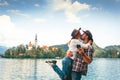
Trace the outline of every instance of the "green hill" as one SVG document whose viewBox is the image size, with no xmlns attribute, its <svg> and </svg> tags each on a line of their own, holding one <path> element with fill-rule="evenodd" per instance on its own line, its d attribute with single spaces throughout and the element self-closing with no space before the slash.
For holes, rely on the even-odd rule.
<svg viewBox="0 0 120 80">
<path fill-rule="evenodd" d="M 105 53 L 107 55 L 107 57 L 109 57 L 109 58 L 120 58 L 120 45 L 111 45 L 111 46 L 108 46 L 104 48 L 105 49 Z M 106 56 L 105 56 L 106 57 Z"/>
<path fill-rule="evenodd" d="M 99 47 L 97 44 L 93 43 L 94 51 L 95 49 L 94 56 L 95 57 L 100 57 L 102 53 L 106 52 L 105 51 L 104 49 Z"/>
<path fill-rule="evenodd" d="M 120 51 L 120 45 L 114 45 L 105 47 L 104 49 L 99 47 L 97 44 L 93 43 L 94 51 L 95 49 L 94 56 L 94 57 L 105 58 L 120 58 L 120 53 L 119 55 Z M 54 46 L 62 49 L 64 49 L 62 50 L 66 52 L 68 49 L 68 48 L 67 44 L 63 44 L 59 45 L 54 45 Z"/>
<path fill-rule="evenodd" d="M 62 44 L 60 45 L 54 45 L 54 47 L 56 47 L 60 48 L 66 52 L 68 49 L 68 45 L 66 44 Z"/>
<path fill-rule="evenodd" d="M 60 57 L 64 57 L 64 54 L 65 56 L 67 49 L 68 51 L 68 45 L 66 44 L 60 44 L 62 45 L 58 45 L 50 46 L 48 50 L 43 48 L 40 48 L 40 47 L 36 49 L 33 47 L 32 50 L 26 50 L 28 49 L 24 46 L 26 45 L 20 45 L 16 47 L 11 48 L 6 50 L 6 48 L 1 46 L 0 47 L 0 53 L 5 54 L 5 57 L 12 58 L 10 57 L 15 58 L 19 57 L 22 58 L 51 58 Z M 99 47 L 97 44 L 93 43 L 94 51 L 95 49 L 94 56 L 94 57 L 103 58 L 120 58 L 120 45 L 114 45 L 108 46 L 104 48 Z M 57 48 L 56 50 L 54 49 L 56 46 Z"/>
<path fill-rule="evenodd" d="M 94 56 L 99 56 L 97 55 L 104 52 L 104 49 L 101 48 L 94 43 L 93 42 L 93 46 L 95 50 Z M 62 49 L 66 52 L 68 49 L 68 48 L 67 44 L 62 44 L 60 45 L 54 45 L 54 47 L 57 47 Z"/>
<path fill-rule="evenodd" d="M 116 49 L 116 50 L 120 51 L 120 45 L 113 45 L 105 47 L 106 50 L 112 49 Z"/>
</svg>

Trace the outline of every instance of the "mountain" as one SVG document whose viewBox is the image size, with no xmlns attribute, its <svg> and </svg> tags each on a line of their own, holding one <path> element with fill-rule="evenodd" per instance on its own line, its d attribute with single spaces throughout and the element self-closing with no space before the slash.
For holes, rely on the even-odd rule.
<svg viewBox="0 0 120 80">
<path fill-rule="evenodd" d="M 106 56 L 106 55 L 111 58 L 120 58 L 120 45 L 110 45 L 112 46 L 108 46 L 104 48 L 105 50 L 105 58 Z"/>
<path fill-rule="evenodd" d="M 107 50 L 112 49 L 117 49 L 115 50 L 120 51 L 120 45 L 110 45 L 112 46 L 108 46 L 103 49 Z"/>
<path fill-rule="evenodd" d="M 0 46 L 0 54 L 4 54 L 4 53 L 7 49 L 8 48 L 4 46 Z"/>
<path fill-rule="evenodd" d="M 107 58 L 120 58 L 120 45 L 114 45 L 108 46 L 104 48 L 99 47 L 96 43 L 93 43 L 94 51 L 95 49 L 94 56 L 94 57 Z M 54 45 L 54 47 L 57 47 L 63 49 L 65 51 L 69 50 L 68 49 L 68 48 L 67 44 L 63 44 L 59 45 Z"/>
<path fill-rule="evenodd" d="M 54 47 L 57 47 L 62 49 L 66 52 L 68 49 L 68 45 L 66 44 L 62 44 L 60 45 L 54 45 Z"/>
<path fill-rule="evenodd" d="M 93 45 L 95 53 L 94 51 L 94 57 L 98 57 L 103 53 L 106 51 L 104 49 L 100 47 L 94 42 Z"/>
<path fill-rule="evenodd" d="M 104 49 L 100 48 L 99 46 L 94 43 L 93 42 L 94 51 L 95 49 L 94 56 L 98 56 L 97 55 L 104 52 Z M 57 47 L 63 49 L 65 51 L 69 50 L 68 49 L 68 45 L 66 44 L 63 44 L 59 45 L 54 45 L 54 47 Z"/>
<path fill-rule="evenodd" d="M 96 43 L 93 43 L 94 51 L 95 49 L 94 56 L 94 57 L 103 58 L 120 58 L 120 45 L 115 45 L 107 46 L 104 48 L 99 47 Z M 68 49 L 68 45 L 66 44 L 62 44 L 58 45 L 54 45 L 50 47 L 56 47 L 61 48 L 65 53 Z M 7 50 L 7 47 L 3 46 L 0 46 L 0 54 L 4 54 L 5 50 Z"/>
</svg>

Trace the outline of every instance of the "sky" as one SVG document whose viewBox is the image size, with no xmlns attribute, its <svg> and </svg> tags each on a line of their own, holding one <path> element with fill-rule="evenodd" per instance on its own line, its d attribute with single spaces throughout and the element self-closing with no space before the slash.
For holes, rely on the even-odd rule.
<svg viewBox="0 0 120 80">
<path fill-rule="evenodd" d="M 31 41 L 34 44 L 35 35 L 37 34 L 38 39 L 38 43 L 40 46 L 45 45 L 51 46 L 52 45 L 66 44 L 71 38 L 71 33 L 73 29 L 77 29 L 80 27 L 84 30 L 90 30 L 93 36 L 94 41 L 98 46 L 103 48 L 110 45 L 120 45 L 120 0 L 0 0 L 0 45 L 9 47 L 16 46 L 22 44 L 27 44 Z"/>
</svg>

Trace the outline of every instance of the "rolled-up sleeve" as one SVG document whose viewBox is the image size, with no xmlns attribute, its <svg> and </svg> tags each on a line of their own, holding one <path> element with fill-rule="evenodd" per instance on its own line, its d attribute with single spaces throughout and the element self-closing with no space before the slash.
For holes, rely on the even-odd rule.
<svg viewBox="0 0 120 80">
<path fill-rule="evenodd" d="M 94 47 L 92 45 L 88 50 L 88 55 L 91 59 L 92 61 L 93 59 L 94 51 Z"/>
</svg>

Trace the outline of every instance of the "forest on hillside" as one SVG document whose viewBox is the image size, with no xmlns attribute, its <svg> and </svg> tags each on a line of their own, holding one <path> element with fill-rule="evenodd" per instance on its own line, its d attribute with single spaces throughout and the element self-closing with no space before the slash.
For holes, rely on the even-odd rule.
<svg viewBox="0 0 120 80">
<path fill-rule="evenodd" d="M 60 44 L 62 45 L 57 45 L 51 46 L 46 48 L 40 47 L 39 46 L 36 48 L 33 46 L 31 50 L 29 50 L 27 49 L 29 48 L 24 45 L 19 45 L 16 47 L 14 47 L 7 49 L 2 57 L 7 58 L 63 58 L 65 55 L 68 48 L 67 44 Z M 93 46 L 95 51 L 94 53 L 94 57 L 101 58 L 120 58 L 120 45 L 118 45 L 108 46 L 103 49 L 104 48 L 101 48 L 94 43 Z"/>
<path fill-rule="evenodd" d="M 44 48 L 38 46 L 36 49 L 33 45 L 32 49 L 29 50 L 28 47 L 27 47 L 24 45 L 18 45 L 20 46 L 10 48 L 6 50 L 3 56 L 5 58 L 60 58 L 64 57 L 65 53 L 61 48 L 54 47 L 50 47 Z"/>
<path fill-rule="evenodd" d="M 116 45 L 108 46 L 104 48 L 100 48 L 99 46 L 94 43 L 93 44 L 94 49 L 95 53 L 94 51 L 94 57 L 101 58 L 120 58 L 120 45 Z M 67 44 L 64 44 L 60 45 L 56 45 L 54 46 L 62 49 L 65 51 L 67 51 L 68 47 L 67 48 Z"/>
</svg>

